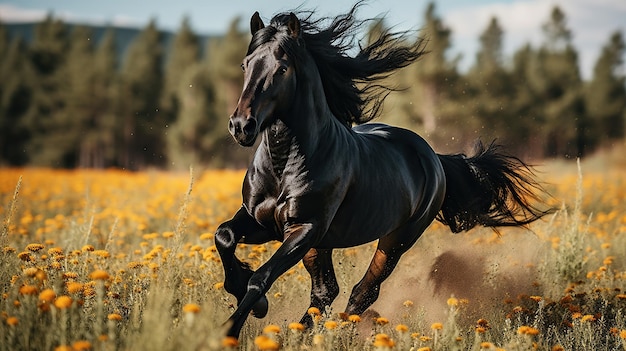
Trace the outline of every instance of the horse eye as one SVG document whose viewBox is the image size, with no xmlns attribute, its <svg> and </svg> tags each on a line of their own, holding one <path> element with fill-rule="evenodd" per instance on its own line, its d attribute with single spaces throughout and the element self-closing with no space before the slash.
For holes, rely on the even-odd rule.
<svg viewBox="0 0 626 351">
<path fill-rule="evenodd" d="M 288 68 L 285 66 L 281 66 L 278 71 L 278 74 L 283 75 L 287 72 Z"/>
</svg>

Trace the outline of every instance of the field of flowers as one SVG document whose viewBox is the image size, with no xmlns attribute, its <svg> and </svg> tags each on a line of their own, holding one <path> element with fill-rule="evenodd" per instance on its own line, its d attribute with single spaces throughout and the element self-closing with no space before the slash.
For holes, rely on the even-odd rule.
<svg viewBox="0 0 626 351">
<path fill-rule="evenodd" d="M 301 263 L 282 276 L 269 291 L 270 311 L 265 320 L 249 319 L 238 342 L 223 336 L 225 322 L 237 301 L 224 291 L 221 264 L 213 242 L 213 230 L 239 208 L 242 172 L 212 170 L 191 174 L 150 171 L 143 172 L 31 169 L 0 169 L 0 350 L 362 350 L 626 350 L 626 168 L 582 163 L 582 176 L 574 163 L 544 166 L 539 174 L 552 196 L 545 201 L 559 210 L 529 230 L 505 229 L 498 234 L 483 228 L 457 235 L 435 222 L 404 258 L 382 289 L 379 300 L 362 316 L 341 315 L 353 284 L 358 281 L 368 265 L 374 245 L 335 251 L 334 261 L 342 292 L 334 305 L 325 311 L 309 310 L 317 324 L 307 331 L 297 322 L 308 306 L 309 278 Z M 255 267 L 265 261 L 279 244 L 240 245 L 237 255 Z"/>
</svg>

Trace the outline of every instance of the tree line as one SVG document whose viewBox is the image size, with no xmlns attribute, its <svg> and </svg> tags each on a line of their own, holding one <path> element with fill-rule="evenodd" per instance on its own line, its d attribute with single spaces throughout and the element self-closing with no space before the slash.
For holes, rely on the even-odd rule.
<svg viewBox="0 0 626 351">
<path fill-rule="evenodd" d="M 242 74 L 239 66 L 247 48 L 249 37 L 247 30 L 241 30 L 237 19 L 233 20 L 224 35 L 202 43 L 185 18 L 170 47 L 166 47 L 154 20 L 144 27 L 123 55 L 117 51 L 112 27 L 96 44 L 89 26 L 72 26 L 49 16 L 36 25 L 32 40 L 27 42 L 18 37 L 10 37 L 5 27 L 0 23 L 0 165 L 142 169 L 148 167 L 185 169 L 190 166 L 243 167 L 250 157 L 251 150 L 238 147 L 228 135 L 226 124 L 241 90 Z M 554 7 L 542 27 L 544 39 L 539 47 L 524 45 L 508 58 L 503 53 L 504 33 L 497 18 L 493 17 L 479 37 L 480 47 L 473 64 L 466 73 L 458 69 L 459 57 L 450 57 L 452 31 L 435 12 L 435 4 L 427 5 L 423 18 L 416 21 L 422 28 L 416 36 L 428 39 L 427 56 L 388 79 L 398 90 L 388 96 L 380 121 L 409 128 L 423 135 L 440 152 L 461 151 L 478 138 L 488 142 L 495 139 L 515 153 L 525 158 L 578 157 L 623 140 L 626 132 L 626 83 L 623 61 L 625 46 L 622 33 L 616 30 L 605 42 L 595 64 L 592 77 L 586 82 L 581 78 L 577 55 L 565 14 L 559 7 Z M 383 20 L 372 22 L 364 40 L 373 40 L 386 29 Z"/>
</svg>

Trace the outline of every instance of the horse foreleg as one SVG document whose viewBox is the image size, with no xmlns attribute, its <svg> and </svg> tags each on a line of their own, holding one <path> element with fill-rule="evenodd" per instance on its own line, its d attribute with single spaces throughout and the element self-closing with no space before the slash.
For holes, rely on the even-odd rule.
<svg viewBox="0 0 626 351">
<path fill-rule="evenodd" d="M 314 235 L 313 231 L 314 227 L 312 224 L 299 224 L 290 226 L 285 231 L 285 239 L 282 244 L 269 260 L 253 273 L 248 282 L 247 290 L 244 296 L 233 315 L 229 318 L 231 325 L 226 335 L 238 337 L 241 329 L 249 313 L 261 298 L 262 299 L 275 280 L 302 259 L 312 246 Z"/>
<path fill-rule="evenodd" d="M 322 312 L 326 306 L 330 306 L 339 293 L 339 288 L 333 267 L 332 258 L 332 250 L 310 249 L 302 259 L 304 265 L 311 277 L 311 296 L 310 307 L 318 308 Z M 308 327 L 313 326 L 313 318 L 306 312 L 300 322 Z"/>
<path fill-rule="evenodd" d="M 223 265 L 225 278 L 224 285 L 225 290 L 235 296 L 239 305 L 246 292 L 249 280 L 252 276 L 253 272 L 248 265 L 242 262 L 235 256 L 235 252 L 237 245 L 245 234 L 247 240 L 253 240 L 256 242 L 266 242 L 270 240 L 272 233 L 263 227 L 252 217 L 247 212 L 244 208 L 241 208 L 232 219 L 220 225 L 217 230 L 215 236 L 215 243 Z M 266 315 L 268 307 L 267 299 L 263 297 L 257 303 L 252 310 L 255 317 L 261 318 Z"/>
</svg>

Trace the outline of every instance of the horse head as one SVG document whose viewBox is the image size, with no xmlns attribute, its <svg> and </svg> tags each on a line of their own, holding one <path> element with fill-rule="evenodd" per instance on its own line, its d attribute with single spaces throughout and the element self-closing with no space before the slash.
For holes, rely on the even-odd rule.
<svg viewBox="0 0 626 351">
<path fill-rule="evenodd" d="M 272 123 L 290 107 L 296 90 L 296 76 L 293 58 L 288 55 L 285 43 L 291 41 L 298 41 L 301 35 L 300 21 L 293 13 L 283 15 L 281 19 L 274 19 L 270 25 L 266 27 L 257 12 L 251 18 L 250 26 L 252 37 L 248 52 L 241 65 L 244 75 L 243 89 L 235 110 L 229 120 L 229 132 L 238 143 L 243 146 L 249 146 L 253 145 L 259 133 Z"/>
</svg>

